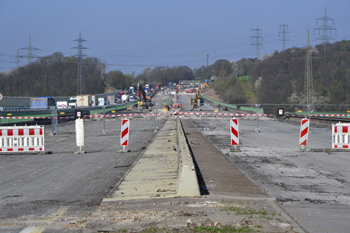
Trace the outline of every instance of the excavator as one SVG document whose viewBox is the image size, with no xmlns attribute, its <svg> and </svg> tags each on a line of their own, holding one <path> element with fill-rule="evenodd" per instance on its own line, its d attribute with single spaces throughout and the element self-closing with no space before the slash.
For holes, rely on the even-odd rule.
<svg viewBox="0 0 350 233">
<path fill-rule="evenodd" d="M 206 82 L 202 85 L 202 86 L 200 90 L 201 93 L 203 90 L 204 85 L 205 86 L 209 88 L 210 88 Z"/>
<path fill-rule="evenodd" d="M 191 98 L 191 102 L 192 110 L 196 109 L 194 108 L 199 108 L 199 110 L 202 110 L 201 106 L 204 104 L 204 100 L 201 96 L 200 98 L 200 94 L 203 90 L 203 87 L 206 86 L 209 88 L 211 88 L 206 84 L 208 83 L 204 83 L 201 87 L 202 88 L 197 87 L 196 90 L 195 94 L 195 98 Z"/>
<path fill-rule="evenodd" d="M 142 111 L 143 109 L 147 109 L 151 110 L 154 105 L 153 100 L 149 97 L 151 96 L 147 96 L 142 86 L 138 84 L 138 109 Z"/>
<path fill-rule="evenodd" d="M 191 98 L 191 102 L 192 110 L 196 109 L 194 108 L 200 108 L 198 109 L 202 110 L 201 107 L 202 104 L 203 106 L 204 100 L 201 96 L 200 98 L 200 91 L 199 87 L 196 89 L 195 98 Z"/>
</svg>

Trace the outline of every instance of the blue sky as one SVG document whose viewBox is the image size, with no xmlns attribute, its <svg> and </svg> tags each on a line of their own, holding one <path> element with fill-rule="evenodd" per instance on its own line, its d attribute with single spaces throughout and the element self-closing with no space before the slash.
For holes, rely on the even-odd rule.
<svg viewBox="0 0 350 233">
<path fill-rule="evenodd" d="M 0 0 L 0 72 L 16 68 L 16 55 L 18 49 L 28 47 L 30 33 L 32 46 L 41 50 L 32 53 L 39 56 L 46 56 L 56 52 L 61 52 L 66 56 L 71 56 L 77 54 L 77 50 L 72 48 L 78 45 L 73 40 L 78 39 L 80 29 L 84 40 L 88 40 L 82 44 L 89 49 L 84 50 L 85 55 L 98 58 L 107 63 L 107 72 L 113 70 L 121 70 L 124 74 L 134 72 L 138 74 L 148 67 L 153 68 L 157 66 L 175 66 L 186 65 L 192 68 L 198 68 L 206 64 L 206 53 L 209 52 L 209 64 L 213 64 L 218 59 L 237 60 L 255 57 L 255 48 L 250 44 L 256 42 L 250 37 L 255 35 L 252 30 L 258 27 L 262 30 L 263 46 L 260 50 L 260 57 L 265 53 L 272 54 L 275 50 L 282 51 L 282 43 L 278 34 L 282 31 L 279 26 L 284 23 L 288 26 L 286 48 L 306 46 L 307 38 L 307 30 L 310 30 L 310 39 L 313 46 L 322 42 L 315 39 L 321 36 L 317 30 L 314 34 L 314 28 L 321 26 L 324 22 L 320 21 L 316 25 L 316 19 L 324 16 L 324 10 L 327 6 L 327 16 L 334 19 L 334 26 L 330 20 L 329 25 L 337 29 L 337 33 L 332 32 L 333 41 L 350 40 L 350 0 L 229 0 L 122 0 L 49 0 Z M 21 66 L 27 65 L 27 59 L 21 58 Z M 28 51 L 20 49 L 20 55 L 26 55 Z"/>
</svg>

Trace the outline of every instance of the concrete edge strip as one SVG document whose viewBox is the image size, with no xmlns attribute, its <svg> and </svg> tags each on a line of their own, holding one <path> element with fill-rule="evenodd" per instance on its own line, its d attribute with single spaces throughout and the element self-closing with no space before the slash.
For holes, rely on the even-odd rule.
<svg viewBox="0 0 350 233">
<path fill-rule="evenodd" d="M 178 196 L 200 196 L 200 192 L 196 169 L 194 164 L 193 159 L 188 146 L 186 140 L 180 119 L 177 116 L 177 128 L 178 144 L 178 148 L 180 156 L 179 160 L 178 179 Z"/>
<path fill-rule="evenodd" d="M 125 179 L 127 175 L 131 172 L 132 168 L 135 167 L 135 166 L 146 152 L 149 147 L 156 138 L 156 136 L 155 136 L 150 143 L 148 143 L 146 147 L 139 155 L 128 169 L 123 175 L 113 188 L 109 193 L 107 197 L 103 198 L 101 204 L 104 202 L 119 200 L 120 199 L 118 199 L 111 197 L 122 183 Z"/>
</svg>

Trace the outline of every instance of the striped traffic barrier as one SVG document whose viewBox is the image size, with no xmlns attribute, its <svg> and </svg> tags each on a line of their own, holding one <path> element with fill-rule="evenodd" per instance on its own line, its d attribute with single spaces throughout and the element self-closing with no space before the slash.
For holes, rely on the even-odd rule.
<svg viewBox="0 0 350 233">
<path fill-rule="evenodd" d="M 20 126 L 0 127 L 0 152 L 39 152 L 45 150 L 44 141 L 44 126 L 40 126 L 36 125 L 37 126 Z"/>
<path fill-rule="evenodd" d="M 121 135 L 120 142 L 121 146 L 123 146 L 123 150 L 125 150 L 125 147 L 128 146 L 129 138 L 129 124 L 130 120 L 128 119 L 122 119 L 121 131 Z"/>
<path fill-rule="evenodd" d="M 232 118 L 230 122 L 231 136 L 231 144 L 235 149 L 239 144 L 239 134 L 238 119 L 234 118 L 233 119 Z"/>
<path fill-rule="evenodd" d="M 299 140 L 299 145 L 303 146 L 302 147 L 303 150 L 304 148 L 307 144 L 308 139 L 309 127 L 309 120 L 307 119 L 302 119 L 301 124 Z"/>
<path fill-rule="evenodd" d="M 107 114 L 99 115 L 84 115 L 85 117 L 90 118 L 107 118 L 120 117 L 141 116 L 156 116 L 167 115 L 165 116 L 172 115 L 203 115 L 224 116 L 263 116 L 272 117 L 275 115 L 271 114 L 243 114 L 227 113 L 207 112 L 172 112 L 170 113 L 160 113 L 156 114 L 152 113 L 140 113 L 120 114 L 113 114 L 105 115 Z M 55 119 L 53 118 L 62 119 L 75 119 L 75 117 L 74 116 L 62 117 L 59 116 L 55 117 L 14 117 L 0 116 L 0 118 L 5 119 Z"/>
<path fill-rule="evenodd" d="M 291 117 L 350 117 L 350 115 L 346 114 L 323 114 L 307 115 L 291 114 L 286 114 L 286 116 Z"/>
<path fill-rule="evenodd" d="M 341 149 L 349 149 L 350 147 L 350 124 L 346 123 L 335 123 L 337 124 L 332 124 L 332 148 Z"/>
</svg>

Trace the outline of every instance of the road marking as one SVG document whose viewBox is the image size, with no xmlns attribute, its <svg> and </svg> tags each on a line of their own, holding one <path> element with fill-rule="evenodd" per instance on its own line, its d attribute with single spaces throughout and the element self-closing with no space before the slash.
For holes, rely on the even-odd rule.
<svg viewBox="0 0 350 233">
<path fill-rule="evenodd" d="M 53 222 L 62 216 L 68 209 L 68 207 L 67 206 L 63 207 L 61 206 L 48 218 L 43 221 L 47 224 L 49 224 Z M 47 227 L 39 226 L 37 227 L 29 227 L 21 231 L 20 233 L 42 233 L 46 228 Z"/>
</svg>

